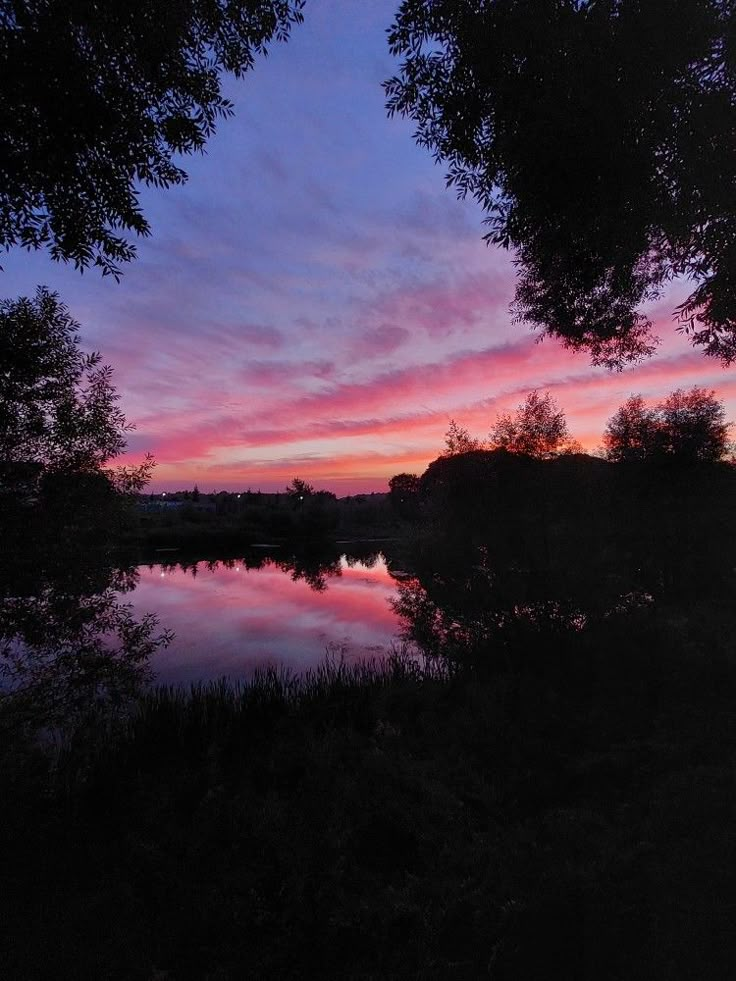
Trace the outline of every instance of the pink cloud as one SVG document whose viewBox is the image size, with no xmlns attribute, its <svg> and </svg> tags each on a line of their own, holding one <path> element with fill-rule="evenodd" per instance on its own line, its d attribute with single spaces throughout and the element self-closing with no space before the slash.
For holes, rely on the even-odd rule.
<svg viewBox="0 0 736 981">
<path fill-rule="evenodd" d="M 326 485 L 336 479 L 352 479 L 358 476 L 371 476 L 381 472 L 387 477 L 400 470 L 426 466 L 427 461 L 425 454 L 411 450 L 400 453 L 383 453 L 376 451 L 367 451 L 363 453 L 342 454 L 331 459 L 320 456 L 309 457 L 305 455 L 287 456 L 274 461 L 257 459 L 234 460 L 227 463 L 210 465 L 206 470 L 209 481 L 225 476 L 230 479 L 249 476 L 255 481 L 259 479 L 282 480 L 286 483 L 296 475 L 305 478 L 322 480 Z"/>
<path fill-rule="evenodd" d="M 278 360 L 264 361 L 255 360 L 247 363 L 240 371 L 240 379 L 246 384 L 258 387 L 273 388 L 278 388 L 296 380 L 301 381 L 311 378 L 316 378 L 322 380 L 331 378 L 335 372 L 335 366 L 332 361 L 322 360 L 298 362 L 291 362 Z"/>
<path fill-rule="evenodd" d="M 411 332 L 407 328 L 388 323 L 384 323 L 374 328 L 370 328 L 360 331 L 352 346 L 352 353 L 359 358 L 375 358 L 391 354 L 408 341 L 411 336 Z"/>
<path fill-rule="evenodd" d="M 406 325 L 414 330 L 419 329 L 434 337 L 472 328 L 482 321 L 501 316 L 508 320 L 508 308 L 511 297 L 511 283 L 506 269 L 499 270 L 489 265 L 487 270 L 462 275 L 429 284 L 425 282 L 407 283 L 387 293 L 371 305 L 371 313 L 386 321 Z"/>
</svg>

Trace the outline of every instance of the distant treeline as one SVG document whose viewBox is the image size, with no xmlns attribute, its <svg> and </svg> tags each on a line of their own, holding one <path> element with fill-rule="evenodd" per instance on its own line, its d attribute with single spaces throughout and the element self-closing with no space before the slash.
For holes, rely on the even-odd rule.
<svg viewBox="0 0 736 981">
<path fill-rule="evenodd" d="M 388 494 L 367 494 L 338 498 L 331 492 L 316 490 L 298 479 L 283 493 L 266 493 L 258 491 L 203 493 L 197 489 L 138 496 L 128 534 L 144 543 L 157 544 L 174 541 L 193 541 L 232 540 L 240 543 L 332 540 L 343 537 L 375 537 L 396 534 L 398 519 Z"/>
</svg>

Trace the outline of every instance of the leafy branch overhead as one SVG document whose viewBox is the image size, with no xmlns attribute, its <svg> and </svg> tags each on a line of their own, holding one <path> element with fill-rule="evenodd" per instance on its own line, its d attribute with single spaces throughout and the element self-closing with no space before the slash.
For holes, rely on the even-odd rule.
<svg viewBox="0 0 736 981">
<path fill-rule="evenodd" d="M 202 152 L 219 119 L 231 115 L 233 106 L 222 94 L 220 80 L 223 71 L 242 77 L 273 41 L 286 41 L 293 25 L 301 21 L 303 0 L 125 0 L 100 3 L 89 0 L 7 0 L 0 13 L 0 248 L 48 249 L 53 259 L 72 263 L 79 268 L 98 266 L 104 274 L 120 275 L 120 266 L 135 256 L 135 246 L 123 233 L 147 236 L 151 230 L 138 201 L 139 185 L 167 187 L 185 182 L 187 174 L 174 160 L 175 155 Z"/>
<path fill-rule="evenodd" d="M 727 364 L 736 361 L 736 6 L 729 0 L 483 0 L 465 4 L 453 0 L 403 0 L 389 33 L 390 50 L 402 60 L 398 74 L 385 83 L 388 111 L 412 118 L 417 123 L 416 140 L 448 167 L 447 181 L 461 196 L 472 195 L 487 213 L 488 241 L 516 251 L 518 274 L 515 307 L 517 318 L 574 349 L 588 349 L 594 362 L 617 368 L 651 354 L 658 343 L 645 307 L 673 277 L 686 277 L 694 288 L 675 316 L 696 347 Z"/>
</svg>

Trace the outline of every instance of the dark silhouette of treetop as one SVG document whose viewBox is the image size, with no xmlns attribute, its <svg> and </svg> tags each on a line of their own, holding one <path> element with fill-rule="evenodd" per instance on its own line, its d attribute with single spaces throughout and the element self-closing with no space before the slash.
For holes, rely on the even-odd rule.
<svg viewBox="0 0 736 981">
<path fill-rule="evenodd" d="M 643 462 L 656 453 L 659 446 L 659 429 L 655 411 L 647 407 L 641 395 L 631 395 L 609 420 L 603 438 L 607 458 L 613 462 Z"/>
<path fill-rule="evenodd" d="M 420 485 L 420 480 L 417 474 L 403 472 L 395 475 L 389 479 L 389 494 L 392 507 L 402 516 L 407 517 L 414 515 L 418 505 Z"/>
<path fill-rule="evenodd" d="M 419 487 L 419 479 L 418 475 L 404 472 L 390 478 L 389 483 L 389 487 L 391 495 L 401 500 L 409 498 L 417 494 Z"/>
<path fill-rule="evenodd" d="M 0 486 L 4 481 L 12 484 L 17 474 L 30 472 L 35 477 L 70 474 L 95 478 L 103 477 L 119 490 L 137 490 L 147 481 L 152 465 L 150 456 L 142 467 L 107 469 L 105 464 L 122 453 L 126 446 L 126 434 L 132 429 L 118 403 L 119 397 L 112 383 L 112 368 L 102 364 L 99 353 L 86 354 L 79 349 L 79 326 L 55 294 L 40 287 L 34 298 L 0 301 Z"/>
<path fill-rule="evenodd" d="M 569 441 L 569 433 L 564 414 L 548 391 L 542 396 L 536 390 L 529 394 L 513 416 L 507 413 L 500 414 L 490 433 L 490 449 L 504 449 L 512 453 L 523 454 L 540 459 L 548 459 L 566 451 Z"/>
<path fill-rule="evenodd" d="M 127 231 L 146 236 L 151 231 L 138 203 L 138 185 L 165 187 L 186 181 L 186 173 L 174 161 L 174 155 L 202 151 L 218 120 L 232 114 L 232 105 L 221 93 L 220 74 L 228 71 L 239 77 L 253 67 L 257 55 L 266 55 L 269 42 L 286 40 L 292 25 L 301 21 L 303 0 L 41 0 L 5 0 L 0 13 L 0 247 L 48 248 L 53 259 L 73 262 L 80 269 L 94 264 L 105 274 L 119 275 L 120 265 L 134 257 L 136 247 L 120 233 Z"/>
<path fill-rule="evenodd" d="M 517 317 L 574 349 L 588 349 L 594 362 L 616 368 L 650 354 L 657 342 L 643 307 L 673 277 L 684 276 L 695 288 L 679 309 L 680 326 L 705 353 L 731 364 L 736 358 L 736 167 L 734 140 L 736 121 L 736 8 L 730 0 L 499 0 L 403 0 L 389 34 L 390 50 L 402 60 L 398 75 L 385 82 L 388 112 L 408 116 L 417 122 L 416 139 L 448 167 L 447 181 L 461 196 L 472 195 L 487 213 L 488 241 L 516 251 L 519 273 L 515 304 Z"/>
<path fill-rule="evenodd" d="M 714 391 L 709 391 L 695 385 L 690 390 L 676 389 L 657 407 L 664 435 L 664 451 L 668 456 L 685 461 L 714 462 L 723 458 L 730 448 L 728 439 L 730 426 L 726 421 L 724 405 L 716 396 Z"/>
<path fill-rule="evenodd" d="M 483 444 L 481 440 L 471 436 L 469 432 L 466 428 L 461 426 L 452 418 L 445 436 L 445 449 L 443 455 L 450 456 L 462 453 L 472 452 L 483 448 Z"/>
<path fill-rule="evenodd" d="M 316 493 L 314 487 L 306 481 L 296 476 L 286 488 L 286 493 L 291 497 L 295 499 L 302 500 L 306 497 L 311 497 Z"/>
<path fill-rule="evenodd" d="M 640 395 L 630 397 L 609 420 L 603 440 L 607 458 L 614 462 L 643 462 L 657 460 L 670 460 L 682 463 L 712 463 L 723 459 L 731 447 L 729 440 L 730 423 L 726 422 L 724 405 L 713 392 L 694 385 L 690 390 L 678 389 L 653 408 L 648 408 Z"/>
</svg>

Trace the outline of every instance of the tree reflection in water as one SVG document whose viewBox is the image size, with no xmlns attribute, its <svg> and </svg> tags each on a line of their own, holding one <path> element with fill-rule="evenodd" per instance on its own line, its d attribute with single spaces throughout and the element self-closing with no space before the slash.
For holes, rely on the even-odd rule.
<svg viewBox="0 0 736 981">
<path fill-rule="evenodd" d="M 45 548 L 29 543 L 23 551 L 0 559 L 0 721 L 7 732 L 55 730 L 72 731 L 93 713 L 125 709 L 151 679 L 149 661 L 154 652 L 168 643 L 172 635 L 159 627 L 156 616 L 135 617 L 122 597 L 136 586 L 138 575 L 134 565 L 112 558 L 108 551 L 88 539 L 78 542 L 76 548 Z"/>
<path fill-rule="evenodd" d="M 196 578 L 200 565 L 213 572 L 220 568 L 232 569 L 239 567 L 248 570 L 258 570 L 268 567 L 280 569 L 295 582 L 304 581 L 313 592 L 325 592 L 328 588 L 330 579 L 342 577 L 342 560 L 351 569 L 359 562 L 372 570 L 383 553 L 369 544 L 351 543 L 347 552 L 344 547 L 331 543 L 325 543 L 319 546 L 293 551 L 277 549 L 252 549 L 236 556 L 212 559 L 204 559 L 182 555 L 174 558 L 156 555 L 155 563 L 149 564 L 149 568 L 159 564 L 164 571 L 178 569 Z"/>
<path fill-rule="evenodd" d="M 436 525 L 418 545 L 413 574 L 399 581 L 393 607 L 404 623 L 404 636 L 428 656 L 488 670 L 515 668 L 594 642 L 608 649 L 619 629 L 629 645 L 645 638 L 648 652 L 662 642 L 661 628 L 691 631 L 696 643 L 704 643 L 710 630 L 719 637 L 736 626 L 736 583 L 730 549 L 723 546 L 724 528 L 700 519 L 694 532 L 692 520 L 675 534 L 665 534 L 661 527 L 645 534 L 639 524 L 631 535 L 622 533 L 620 526 L 604 540 L 578 533 L 567 539 L 550 525 L 535 539 L 530 533 L 516 544 L 490 537 L 484 542 L 480 536 Z M 656 639 L 648 632 L 655 626 Z"/>
</svg>

